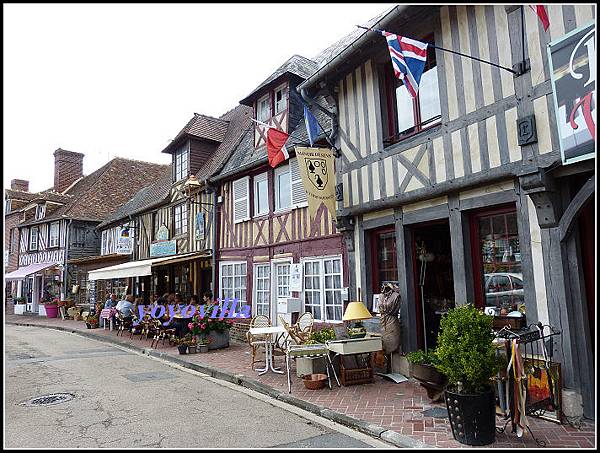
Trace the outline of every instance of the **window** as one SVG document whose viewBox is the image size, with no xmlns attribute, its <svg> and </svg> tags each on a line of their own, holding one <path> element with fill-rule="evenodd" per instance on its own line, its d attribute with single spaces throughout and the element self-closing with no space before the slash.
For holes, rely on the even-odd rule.
<svg viewBox="0 0 600 453">
<path fill-rule="evenodd" d="M 38 250 L 38 228 L 37 226 L 35 227 L 31 227 L 30 231 L 29 242 L 29 250 L 34 251 Z"/>
<path fill-rule="evenodd" d="M 268 94 L 267 96 L 257 102 L 257 106 L 256 119 L 263 122 L 268 120 L 271 118 L 270 103 L 270 98 Z"/>
<path fill-rule="evenodd" d="M 221 303 L 227 298 L 231 300 L 236 299 L 238 300 L 238 307 L 245 305 L 247 300 L 246 291 L 246 280 L 247 264 L 244 262 L 221 264 Z"/>
<path fill-rule="evenodd" d="M 302 183 L 299 168 L 298 159 L 292 158 L 288 165 L 280 166 L 275 169 L 275 209 L 276 211 L 305 206 L 307 205 L 307 195 Z"/>
<path fill-rule="evenodd" d="M 36 211 L 35 218 L 36 220 L 40 220 L 44 218 L 45 214 L 45 208 L 46 208 L 45 204 L 38 204 L 36 207 Z"/>
<path fill-rule="evenodd" d="M 73 235 L 72 246 L 76 248 L 83 248 L 85 245 L 85 240 L 86 232 L 85 228 L 79 227 L 75 227 L 73 230 Z"/>
<path fill-rule="evenodd" d="M 287 101 L 286 88 L 285 86 L 275 91 L 275 114 L 281 113 L 287 109 Z"/>
<path fill-rule="evenodd" d="M 372 245 L 372 261 L 374 276 L 374 292 L 378 294 L 382 285 L 389 282 L 398 283 L 397 252 L 395 234 L 394 229 L 387 229 L 376 231 L 373 233 L 371 245 Z"/>
<path fill-rule="evenodd" d="M 188 229 L 188 211 L 186 203 L 182 203 L 174 207 L 174 234 L 175 236 L 187 233 Z"/>
<path fill-rule="evenodd" d="M 8 214 L 11 212 L 11 200 L 7 198 L 5 208 L 5 213 Z"/>
<path fill-rule="evenodd" d="M 10 230 L 9 237 L 9 249 L 8 253 L 11 254 L 13 253 L 13 245 L 15 233 L 15 228 L 11 228 Z"/>
<path fill-rule="evenodd" d="M 268 188 L 268 181 L 267 172 L 254 176 L 254 216 L 264 215 L 269 213 Z"/>
<path fill-rule="evenodd" d="M 516 309 L 518 304 L 524 303 L 523 277 L 521 263 L 521 256 L 516 209 L 510 207 L 492 211 L 485 211 L 473 214 L 471 221 L 471 227 L 473 238 L 473 250 L 474 275 L 476 295 L 476 305 L 480 307 L 484 305 L 510 309 Z"/>
<path fill-rule="evenodd" d="M 255 293 L 253 315 L 265 315 L 270 317 L 270 264 L 262 264 L 258 265 L 255 265 L 255 274 L 256 278 L 255 285 Z"/>
<path fill-rule="evenodd" d="M 174 162 L 174 181 L 176 182 L 188 177 L 188 144 L 187 142 L 175 152 L 173 156 Z"/>
<path fill-rule="evenodd" d="M 105 255 L 108 254 L 108 230 L 103 230 L 105 231 L 102 231 L 101 253 L 101 255 Z"/>
<path fill-rule="evenodd" d="M 49 229 L 49 247 L 58 247 L 59 245 L 59 222 L 54 222 L 50 224 Z"/>
<path fill-rule="evenodd" d="M 233 202 L 234 204 L 233 209 L 234 223 L 242 222 L 250 218 L 249 212 L 250 208 L 249 203 L 249 178 L 247 175 L 246 177 L 233 181 L 232 187 L 233 193 Z"/>
<path fill-rule="evenodd" d="M 152 235 L 152 241 L 156 241 L 157 239 L 157 235 L 160 227 L 159 222 L 159 217 L 157 212 L 156 211 L 152 213 L 152 226 L 153 230 Z"/>
<path fill-rule="evenodd" d="M 277 298 L 287 298 L 291 296 L 289 288 L 290 274 L 290 262 L 286 263 L 275 263 L 276 283 L 276 294 Z"/>
<path fill-rule="evenodd" d="M 304 300 L 305 310 L 312 313 L 315 319 L 327 321 L 342 321 L 343 312 L 342 289 L 342 264 L 341 257 L 331 257 L 333 258 L 315 259 L 304 260 Z"/>
<path fill-rule="evenodd" d="M 395 76 L 391 62 L 386 53 L 386 63 L 379 66 L 380 83 L 382 99 L 381 105 L 384 142 L 386 146 L 397 142 L 402 139 L 415 134 L 441 121 L 441 111 L 435 49 L 429 46 L 427 52 L 427 61 L 421 78 L 417 97 L 413 99 L 402 81 Z M 423 41 L 432 41 L 427 38 Z"/>
</svg>

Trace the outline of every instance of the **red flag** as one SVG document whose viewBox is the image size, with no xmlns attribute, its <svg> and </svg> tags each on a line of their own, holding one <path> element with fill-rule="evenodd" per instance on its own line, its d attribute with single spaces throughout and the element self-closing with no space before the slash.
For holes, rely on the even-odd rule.
<svg viewBox="0 0 600 453">
<path fill-rule="evenodd" d="M 267 147 L 269 164 L 274 168 L 280 163 L 290 158 L 286 148 L 285 144 L 289 136 L 289 134 L 274 128 L 269 128 L 267 132 Z"/>
<path fill-rule="evenodd" d="M 534 7 L 533 5 L 529 5 L 531 9 L 535 11 L 543 25 L 545 31 L 547 31 L 550 25 L 549 20 L 545 6 L 539 4 Z"/>
</svg>

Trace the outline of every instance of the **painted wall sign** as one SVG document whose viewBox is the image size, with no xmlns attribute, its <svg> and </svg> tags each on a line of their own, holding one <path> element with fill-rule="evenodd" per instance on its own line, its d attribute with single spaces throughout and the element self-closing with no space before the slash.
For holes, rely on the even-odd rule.
<svg viewBox="0 0 600 453">
<path fill-rule="evenodd" d="M 167 225 L 162 224 L 158 230 L 156 237 L 156 240 L 161 241 L 165 241 L 169 240 L 169 229 L 165 226 Z"/>
<path fill-rule="evenodd" d="M 548 45 L 548 53 L 553 91 L 554 103 L 562 158 L 564 165 L 595 157 L 596 79 L 595 25 L 593 23 L 575 30 Z"/>
<path fill-rule="evenodd" d="M 20 267 L 38 263 L 64 263 L 64 249 L 59 250 L 45 251 L 20 255 L 19 260 L 19 265 Z"/>
<path fill-rule="evenodd" d="M 133 238 L 130 237 L 130 231 L 128 227 L 123 227 L 125 228 L 121 228 L 118 240 L 117 242 L 116 253 L 125 255 L 133 253 L 132 252 Z"/>
<path fill-rule="evenodd" d="M 204 213 L 197 213 L 196 216 L 196 222 L 195 239 L 198 240 L 204 240 L 205 238 L 205 218 Z"/>
<path fill-rule="evenodd" d="M 172 240 L 168 241 L 163 241 L 155 242 L 150 244 L 150 257 L 174 255 L 176 254 L 176 240 Z"/>
</svg>

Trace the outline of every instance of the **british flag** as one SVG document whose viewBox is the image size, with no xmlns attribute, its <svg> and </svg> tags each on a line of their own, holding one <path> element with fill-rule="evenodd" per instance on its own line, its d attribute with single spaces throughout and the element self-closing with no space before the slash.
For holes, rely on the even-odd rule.
<svg viewBox="0 0 600 453">
<path fill-rule="evenodd" d="M 427 55 L 427 48 L 428 44 L 381 30 L 376 30 L 386 38 L 395 74 L 399 79 L 403 81 L 413 99 L 417 96 L 420 80 L 425 66 Z"/>
</svg>

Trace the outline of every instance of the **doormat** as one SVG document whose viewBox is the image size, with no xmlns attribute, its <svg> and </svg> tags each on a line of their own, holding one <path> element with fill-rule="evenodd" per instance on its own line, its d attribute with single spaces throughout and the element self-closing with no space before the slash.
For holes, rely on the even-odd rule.
<svg viewBox="0 0 600 453">
<path fill-rule="evenodd" d="M 439 418 L 448 418 L 448 413 L 446 408 L 434 407 L 433 408 L 427 409 L 423 411 L 423 415 L 428 417 Z"/>
<path fill-rule="evenodd" d="M 387 373 L 389 374 L 381 373 L 375 373 L 375 374 L 391 380 L 395 382 L 395 383 L 399 383 L 404 382 L 408 380 L 408 378 L 398 373 Z"/>
</svg>

